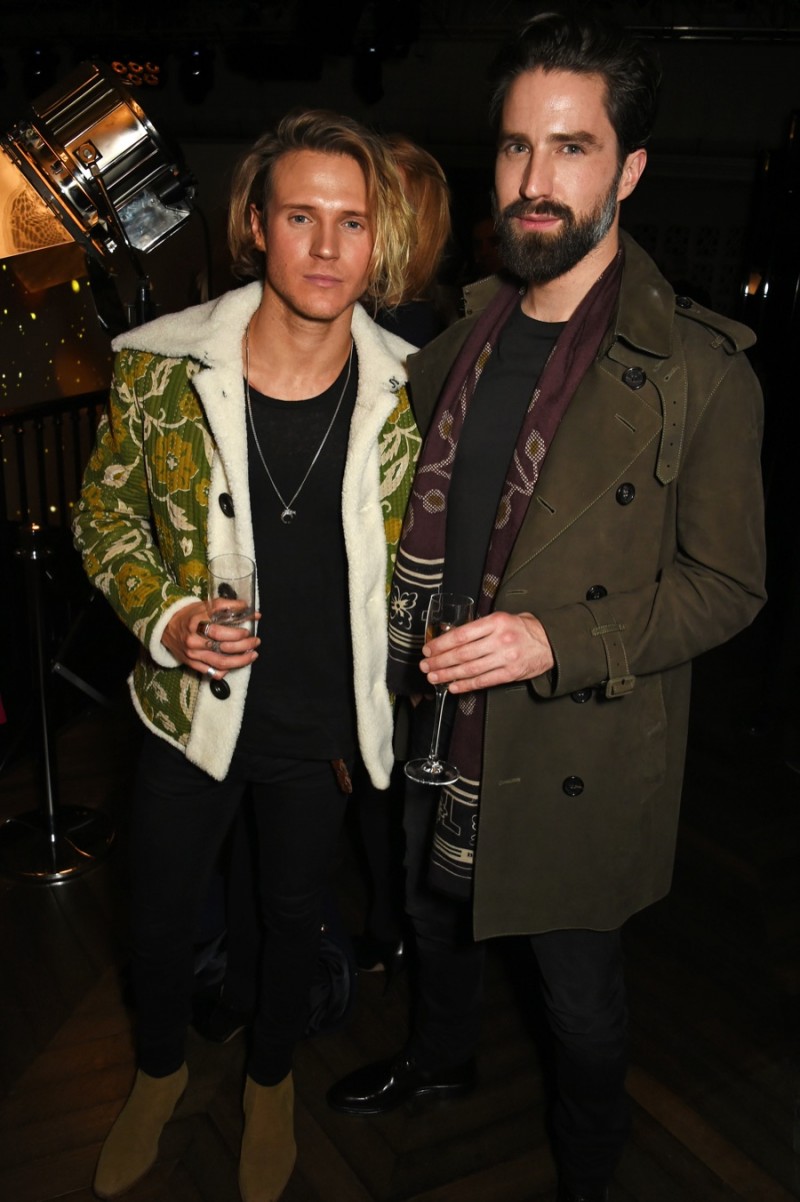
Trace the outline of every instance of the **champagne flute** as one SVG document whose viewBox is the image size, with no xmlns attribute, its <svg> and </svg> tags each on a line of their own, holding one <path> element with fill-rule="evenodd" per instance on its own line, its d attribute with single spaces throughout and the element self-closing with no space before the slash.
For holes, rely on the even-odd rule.
<svg viewBox="0 0 800 1202">
<path fill-rule="evenodd" d="M 435 687 L 435 706 L 432 738 L 429 752 L 426 757 L 408 761 L 405 766 L 405 775 L 417 783 L 438 786 L 455 783 L 459 776 L 457 765 L 439 758 L 439 744 L 444 703 L 448 685 L 438 683 Z M 455 593 L 437 593 L 430 600 L 426 622 L 426 641 L 428 642 L 453 628 L 470 622 L 474 616 L 474 603 L 471 597 Z"/>
</svg>

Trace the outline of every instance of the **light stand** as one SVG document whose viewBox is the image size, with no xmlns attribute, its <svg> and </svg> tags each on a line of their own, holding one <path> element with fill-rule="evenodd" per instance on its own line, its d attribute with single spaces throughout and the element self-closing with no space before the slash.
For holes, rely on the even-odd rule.
<svg viewBox="0 0 800 1202">
<path fill-rule="evenodd" d="M 100 63 L 83 63 L 64 82 L 33 101 L 30 114 L 0 138 L 0 165 L 14 164 L 34 205 L 51 224 L 42 247 L 70 240 L 79 243 L 96 275 L 116 276 L 120 259 L 134 272 L 135 299 L 124 307 L 117 305 L 122 327 L 138 325 L 153 316 L 149 278 L 139 256 L 160 245 L 191 216 L 195 184 L 177 152 L 158 134 L 126 86 Z M 115 833 L 105 813 L 81 806 L 59 806 L 51 691 L 54 671 L 70 677 L 62 664 L 48 662 L 44 586 L 44 549 L 38 524 L 23 527 L 18 554 L 23 558 L 31 635 L 31 663 L 40 760 L 40 807 L 7 820 L 0 827 L 0 873 L 33 883 L 60 884 L 90 869 L 109 850 Z M 5 255 L 36 249 L 35 245 L 18 245 L 14 226 L 0 243 Z M 86 683 L 73 675 L 73 681 L 92 695 Z M 110 328 L 98 307 L 101 324 Z M 53 236 L 52 217 L 59 223 Z"/>
<path fill-rule="evenodd" d="M 60 805 L 52 717 L 51 669 L 46 648 L 44 589 L 43 585 L 45 549 L 42 544 L 40 527 L 34 524 L 22 529 L 19 554 L 24 560 L 25 586 L 31 633 L 31 658 L 34 696 L 33 703 L 38 719 L 38 739 L 40 786 L 40 807 L 6 820 L 0 827 L 0 870 L 5 875 L 35 883 L 58 884 L 78 876 L 95 865 L 110 848 L 114 835 L 113 826 L 105 812 L 85 807 Z"/>
</svg>

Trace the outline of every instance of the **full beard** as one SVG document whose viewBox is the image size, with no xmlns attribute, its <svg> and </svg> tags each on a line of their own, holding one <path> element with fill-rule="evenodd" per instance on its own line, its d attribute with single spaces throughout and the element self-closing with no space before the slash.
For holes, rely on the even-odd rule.
<svg viewBox="0 0 800 1202">
<path fill-rule="evenodd" d="M 582 217 L 576 217 L 572 209 L 555 201 L 541 201 L 535 204 L 522 198 L 509 205 L 501 212 L 493 194 L 493 208 L 502 261 L 509 271 L 527 284 L 545 284 L 564 275 L 571 270 L 606 237 L 613 224 L 617 209 L 617 191 L 620 175 L 616 176 L 610 189 L 591 212 Z M 558 232 L 550 234 L 531 232 L 519 234 L 514 227 L 514 218 L 533 215 L 560 217 L 562 224 Z"/>
</svg>

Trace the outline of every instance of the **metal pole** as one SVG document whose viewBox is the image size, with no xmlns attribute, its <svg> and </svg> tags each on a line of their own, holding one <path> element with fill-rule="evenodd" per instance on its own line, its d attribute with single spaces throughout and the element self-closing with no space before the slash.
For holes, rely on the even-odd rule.
<svg viewBox="0 0 800 1202">
<path fill-rule="evenodd" d="M 56 808 L 58 804 L 58 782 L 53 735 L 50 678 L 47 662 L 45 622 L 42 575 L 44 568 L 45 549 L 42 544 L 40 527 L 35 523 L 22 529 L 19 554 L 25 559 L 25 578 L 31 627 L 30 632 L 31 654 L 35 685 L 34 705 L 38 718 L 38 741 L 41 755 L 39 760 L 41 805 L 44 831 L 47 841 L 47 857 L 52 872 L 57 870 L 56 850 L 57 836 Z"/>
<path fill-rule="evenodd" d="M 25 559 L 25 577 L 30 627 L 32 674 L 35 692 L 34 709 L 37 719 L 40 780 L 40 807 L 9 819 L 0 826 L 0 873 L 33 883 L 60 884 L 88 870 L 109 850 L 114 836 L 113 827 L 107 815 L 101 811 L 81 806 L 59 806 L 58 779 L 52 705 L 52 676 L 47 647 L 46 608 L 44 590 L 44 560 L 47 554 L 40 527 L 33 523 L 22 530 L 18 554 Z"/>
</svg>

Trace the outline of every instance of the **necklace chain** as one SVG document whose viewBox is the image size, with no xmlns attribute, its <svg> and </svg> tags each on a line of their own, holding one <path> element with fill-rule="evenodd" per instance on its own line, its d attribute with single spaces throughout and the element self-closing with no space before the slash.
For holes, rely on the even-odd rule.
<svg viewBox="0 0 800 1202">
<path fill-rule="evenodd" d="M 283 524 L 290 524 L 296 515 L 296 510 L 292 508 L 320 456 L 338 415 L 348 387 L 351 375 L 354 345 L 351 339 L 346 378 L 333 415 L 320 443 L 298 487 L 288 502 L 284 498 L 279 490 L 267 465 L 257 434 L 253 417 L 250 384 L 250 366 L 249 337 L 250 323 L 248 323 L 245 333 L 245 366 L 246 374 L 245 387 L 248 413 L 251 430 L 258 454 L 268 479 L 283 508 L 280 517 Z"/>
</svg>

